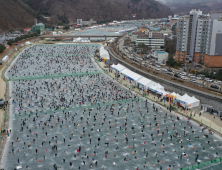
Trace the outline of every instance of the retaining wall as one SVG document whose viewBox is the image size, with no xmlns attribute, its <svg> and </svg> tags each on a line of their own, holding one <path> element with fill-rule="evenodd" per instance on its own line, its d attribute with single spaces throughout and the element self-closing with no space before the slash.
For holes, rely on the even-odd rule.
<svg viewBox="0 0 222 170">
<path fill-rule="evenodd" d="M 135 67 L 125 62 L 118 58 L 113 54 L 112 50 L 108 49 L 110 56 L 119 63 L 130 69 L 130 70 L 135 72 L 149 79 L 161 84 L 163 87 L 164 85 L 165 90 L 172 92 L 174 91 L 174 92 L 183 94 L 186 93 L 191 96 L 194 96 L 201 101 L 201 103 L 207 104 L 219 109 L 222 109 L 222 97 L 207 93 L 181 85 L 159 77 L 143 71 L 138 69 Z"/>
</svg>

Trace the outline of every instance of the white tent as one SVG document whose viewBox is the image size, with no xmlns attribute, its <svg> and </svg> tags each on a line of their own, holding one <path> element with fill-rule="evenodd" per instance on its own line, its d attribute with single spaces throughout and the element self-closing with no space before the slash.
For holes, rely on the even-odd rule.
<svg viewBox="0 0 222 170">
<path fill-rule="evenodd" d="M 192 97 L 192 103 L 193 101 L 192 106 L 192 107 L 196 107 L 200 105 L 200 100 L 196 99 L 193 95 Z"/>
<path fill-rule="evenodd" d="M 114 39 L 116 38 L 113 38 L 108 41 L 109 43 L 110 41 L 110 43 L 116 40 Z"/>
<path fill-rule="evenodd" d="M 166 93 L 163 86 L 161 86 L 158 82 L 155 86 L 151 87 L 151 90 L 162 95 L 164 94 L 165 96 Z"/>
<path fill-rule="evenodd" d="M 103 45 L 100 49 L 100 58 L 101 58 L 105 60 L 110 60 L 110 57 L 108 51 L 104 49 Z"/>
<path fill-rule="evenodd" d="M 128 76 L 130 79 L 131 80 L 135 82 L 137 82 L 141 77 L 142 79 L 142 76 L 134 72 L 132 73 L 134 74 L 129 74 Z"/>
<path fill-rule="evenodd" d="M 79 37 L 79 38 L 74 39 L 73 42 L 81 42 L 82 40 L 83 39 Z"/>
<path fill-rule="evenodd" d="M 83 40 L 80 42 L 92 42 L 89 40 Z"/>
<path fill-rule="evenodd" d="M 142 78 L 138 80 L 139 88 L 144 87 L 142 86 L 148 87 L 146 85 L 150 83 L 151 81 L 152 83 L 152 81 L 144 77 L 142 77 Z"/>
<path fill-rule="evenodd" d="M 127 76 L 134 73 L 128 69 L 123 69 L 125 70 L 120 71 L 121 75 L 120 74 L 121 78 L 124 78 L 124 76 L 127 77 L 129 77 Z"/>
<path fill-rule="evenodd" d="M 149 82 L 146 86 L 147 88 L 151 90 L 154 86 L 156 86 L 157 83 L 153 81 Z"/>
<path fill-rule="evenodd" d="M 178 94 L 174 92 L 170 94 L 177 97 L 178 95 Z"/>
<path fill-rule="evenodd" d="M 28 41 L 24 43 L 26 44 L 24 45 L 28 45 L 32 44 Z"/>
<path fill-rule="evenodd" d="M 7 55 L 2 59 L 3 62 L 7 62 L 5 61 L 9 60 L 9 56 Z"/>
<path fill-rule="evenodd" d="M 52 32 L 53 35 L 57 35 L 57 32 Z"/>
<path fill-rule="evenodd" d="M 136 84 L 139 79 L 143 77 L 142 76 L 136 73 L 131 71 L 132 70 L 126 69 L 123 70 L 119 72 L 121 73 L 120 76 L 122 78 L 124 78 L 124 76 L 133 83 Z"/>
<path fill-rule="evenodd" d="M 171 95 L 175 98 L 173 99 L 177 99 L 181 97 L 183 97 L 179 94 L 174 92 L 169 94 Z"/>
<path fill-rule="evenodd" d="M 120 64 L 114 65 L 115 64 L 111 65 L 111 69 L 112 68 L 118 72 L 122 71 L 122 70 L 126 69 L 126 67 Z"/>
<path fill-rule="evenodd" d="M 193 96 L 194 97 L 191 97 L 185 93 L 184 95 L 178 98 L 179 101 L 183 107 L 187 108 L 191 108 L 199 106 L 200 102 L 200 101 Z"/>
</svg>

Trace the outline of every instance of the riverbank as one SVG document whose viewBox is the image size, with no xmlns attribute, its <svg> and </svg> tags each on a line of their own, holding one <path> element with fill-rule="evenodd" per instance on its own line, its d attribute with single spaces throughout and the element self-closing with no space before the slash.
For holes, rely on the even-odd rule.
<svg viewBox="0 0 222 170">
<path fill-rule="evenodd" d="M 199 124 L 201 124 L 201 123 L 209 127 L 207 128 L 211 129 L 219 135 L 222 136 L 222 123 L 219 117 L 215 116 L 216 115 L 211 115 L 208 113 L 203 113 L 200 115 L 198 114 L 202 111 L 201 110 L 200 106 L 189 111 L 185 111 L 176 106 L 171 104 L 173 106 L 175 114 L 177 114 L 177 113 L 187 117 L 188 118 L 190 118 L 195 121 Z M 146 95 L 142 91 L 137 88 L 133 88 L 127 81 L 120 78 L 119 79 L 115 78 L 115 73 L 108 70 L 110 69 L 105 67 L 104 68 L 105 64 L 104 62 L 97 62 L 101 69 L 105 70 L 106 73 L 111 77 L 115 79 L 120 83 L 124 85 L 125 87 L 129 88 L 142 96 L 165 107 L 168 108 L 169 108 L 169 104 L 168 102 L 160 101 L 154 94 L 150 93 Z M 195 110 L 194 112 L 192 111 Z"/>
</svg>

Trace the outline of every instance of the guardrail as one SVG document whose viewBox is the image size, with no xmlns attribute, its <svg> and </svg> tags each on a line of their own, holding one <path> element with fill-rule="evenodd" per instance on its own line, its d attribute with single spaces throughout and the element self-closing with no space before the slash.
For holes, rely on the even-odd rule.
<svg viewBox="0 0 222 170">
<path fill-rule="evenodd" d="M 208 103 L 208 104 L 213 106 L 219 109 L 222 109 L 222 104 L 221 106 L 222 101 L 222 97 L 220 96 L 208 93 L 198 90 L 191 88 L 181 84 L 177 84 L 177 83 L 154 75 L 139 69 L 123 61 L 123 60 L 115 56 L 118 56 L 118 54 L 114 52 L 114 51 L 109 45 L 109 49 L 108 50 L 110 54 L 111 58 L 112 57 L 121 64 L 125 66 L 138 74 L 139 74 L 152 80 L 163 84 L 164 85 L 168 87 L 172 90 L 173 89 L 178 90 L 174 92 L 182 93 L 181 92 L 191 94 L 189 95 L 194 95 L 198 98 L 202 100 L 203 103 Z M 203 101 L 204 99 L 204 102 Z"/>
<path fill-rule="evenodd" d="M 196 86 L 201 87 L 214 92 L 221 93 L 222 93 L 222 88 L 217 89 L 213 88 L 210 88 L 210 82 L 206 82 L 205 80 L 206 86 L 200 85 L 200 84 L 189 81 L 188 82 L 188 78 L 187 80 L 183 80 L 183 79 L 172 76 L 169 77 L 173 78 L 177 79 L 175 80 L 181 81 L 181 80 L 186 83 L 188 83 L 188 85 L 191 84 Z M 123 51 L 122 50 L 118 48 L 119 51 L 122 55 Z M 140 64 L 146 69 L 149 67 L 145 67 L 144 64 Z M 131 60 L 133 62 L 137 64 L 140 63 L 132 60 Z M 131 54 L 135 54 L 133 53 L 129 50 L 128 50 Z M 121 43 L 119 42 L 123 40 L 118 40 L 120 41 L 116 43 Z M 127 56 L 126 54 L 127 58 L 131 59 Z M 154 69 L 151 70 L 155 71 Z M 169 76 L 168 74 L 167 76 Z"/>
</svg>

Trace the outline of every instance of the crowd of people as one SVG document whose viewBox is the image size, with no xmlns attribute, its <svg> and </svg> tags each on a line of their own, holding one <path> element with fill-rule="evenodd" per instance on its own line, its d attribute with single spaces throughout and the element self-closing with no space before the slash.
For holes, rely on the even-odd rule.
<svg viewBox="0 0 222 170">
<path fill-rule="evenodd" d="M 97 46 L 59 45 L 47 45 L 45 46 L 34 46 L 24 51 L 12 65 L 6 74 L 9 77 L 23 77 L 31 75 L 34 77 L 28 80 L 23 79 L 15 81 L 10 81 L 10 113 L 11 117 L 10 126 L 10 130 L 7 131 L 8 139 L 3 159 L 1 168 L 6 169 L 48 169 L 52 170 L 67 169 L 110 169 L 108 170 L 146 169 L 150 168 L 155 169 L 177 169 L 208 160 L 220 158 L 222 149 L 221 140 L 196 124 L 179 115 L 169 112 L 158 105 L 136 95 L 134 92 L 130 91 L 105 74 L 89 74 L 93 71 L 100 71 L 92 57 Z M 71 73 L 74 72 L 88 72 L 88 75 L 66 76 L 58 78 L 35 79 L 34 76 L 45 74 Z"/>
</svg>

